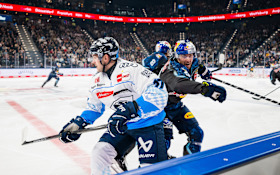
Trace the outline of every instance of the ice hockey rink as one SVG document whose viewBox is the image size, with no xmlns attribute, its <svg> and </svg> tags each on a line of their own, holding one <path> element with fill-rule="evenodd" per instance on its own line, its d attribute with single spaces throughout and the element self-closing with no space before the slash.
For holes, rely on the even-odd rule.
<svg viewBox="0 0 280 175">
<path fill-rule="evenodd" d="M 32 140 L 51 135 L 57 134 L 70 119 L 81 114 L 85 106 L 91 77 L 61 77 L 57 87 L 54 87 L 54 79 L 47 83 L 44 88 L 40 88 L 42 84 L 47 78 L 6 78 L 0 79 L 0 110 L 1 108 L 0 127 L 1 138 L 0 147 L 0 159 L 1 163 L 0 170 L 1 174 L 10 175 L 18 174 L 31 175 L 85 175 L 90 174 L 90 164 L 91 150 L 104 131 L 104 129 L 83 134 L 79 140 L 73 143 L 65 144 L 56 139 L 34 143 L 22 146 L 22 130 L 28 127 L 27 140 Z M 213 83 L 225 87 L 227 91 L 227 100 L 223 103 L 215 102 L 201 95 L 188 95 L 182 100 L 192 112 L 199 122 L 201 127 L 204 131 L 204 140 L 202 146 L 202 151 L 210 149 L 278 131 L 280 130 L 280 106 L 271 102 L 264 100 L 254 100 L 252 95 L 213 80 Z M 235 76 L 214 76 L 235 85 L 259 94 L 264 95 L 276 88 L 280 85 L 279 81 L 275 86 L 271 84 L 269 78 L 254 78 Z M 184 135 L 179 135 L 174 127 L 174 136 L 169 153 L 178 157 L 182 156 L 182 148 L 188 138 Z M 134 169 L 139 166 L 136 148 L 127 157 L 128 169 Z M 111 111 L 109 111 L 96 121 L 93 126 L 97 126 L 106 123 Z M 266 97 L 280 102 L 280 88 Z"/>
</svg>

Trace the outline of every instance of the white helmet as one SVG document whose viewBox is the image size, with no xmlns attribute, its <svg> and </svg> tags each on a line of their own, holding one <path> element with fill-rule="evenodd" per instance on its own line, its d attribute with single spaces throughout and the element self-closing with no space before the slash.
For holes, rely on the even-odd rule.
<svg viewBox="0 0 280 175">
<path fill-rule="evenodd" d="M 175 45 L 174 49 L 175 55 L 175 57 L 178 58 L 178 55 L 185 54 L 194 54 L 194 57 L 198 58 L 197 57 L 196 52 L 196 48 L 194 44 L 191 41 L 187 40 L 178 40 Z"/>
<path fill-rule="evenodd" d="M 97 54 L 99 59 L 101 60 L 104 55 L 107 54 L 109 55 L 112 60 L 116 60 L 118 58 L 119 46 L 118 42 L 112 37 L 103 37 L 105 38 L 100 38 L 94 41 L 91 46 L 90 48 L 90 52 L 92 54 L 90 55 Z"/>
</svg>

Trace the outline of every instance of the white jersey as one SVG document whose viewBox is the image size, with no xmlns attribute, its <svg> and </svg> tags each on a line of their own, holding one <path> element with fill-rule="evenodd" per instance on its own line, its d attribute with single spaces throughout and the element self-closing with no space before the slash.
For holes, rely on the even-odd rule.
<svg viewBox="0 0 280 175">
<path fill-rule="evenodd" d="M 118 59 L 116 66 L 113 71 L 110 78 L 105 72 L 100 72 L 94 75 L 91 84 L 90 95 L 87 102 L 87 107 L 85 111 L 81 115 L 87 122 L 92 124 L 96 119 L 102 115 L 105 109 L 105 106 L 109 107 L 115 111 L 119 103 L 122 103 L 130 101 L 136 101 L 139 107 L 138 116 L 128 121 L 127 125 L 129 129 L 134 129 L 146 127 L 156 124 L 160 123 L 164 119 L 165 115 L 164 108 L 167 103 L 168 95 L 165 87 L 163 83 L 158 76 L 145 68 L 139 64 L 128 61 L 122 59 Z"/>
</svg>

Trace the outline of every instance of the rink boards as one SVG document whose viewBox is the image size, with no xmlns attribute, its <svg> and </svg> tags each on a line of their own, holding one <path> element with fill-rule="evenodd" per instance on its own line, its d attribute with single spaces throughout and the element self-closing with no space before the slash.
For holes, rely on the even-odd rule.
<svg viewBox="0 0 280 175">
<path fill-rule="evenodd" d="M 187 174 L 193 175 L 192 174 L 198 175 L 201 174 L 225 174 L 229 175 L 242 174 L 268 174 L 266 175 L 280 174 L 280 170 L 279 166 L 280 160 L 280 131 L 277 132 L 258 137 L 228 145 L 209 150 L 179 158 L 170 160 L 163 162 L 150 166 L 135 170 L 122 173 L 123 175 L 142 174 L 159 174 L 163 175 L 180 174 L 184 175 Z"/>
<path fill-rule="evenodd" d="M 51 71 L 51 69 L 46 69 L 42 68 L 40 69 L 36 68 L 38 69 L 0 69 L 0 78 L 19 78 L 40 77 L 47 77 L 48 75 Z M 97 69 L 93 68 L 62 68 L 58 71 L 64 74 L 62 75 L 65 76 L 91 76 L 95 74 Z M 212 74 L 214 75 L 218 75 L 237 76 L 248 76 L 246 75 L 250 73 L 249 72 L 247 68 L 224 68 Z M 261 77 L 269 77 L 269 74 L 271 70 L 271 68 L 254 68 L 254 72 L 252 72 L 252 76 Z M 210 70 L 214 70 L 217 68 L 210 68 Z"/>
</svg>

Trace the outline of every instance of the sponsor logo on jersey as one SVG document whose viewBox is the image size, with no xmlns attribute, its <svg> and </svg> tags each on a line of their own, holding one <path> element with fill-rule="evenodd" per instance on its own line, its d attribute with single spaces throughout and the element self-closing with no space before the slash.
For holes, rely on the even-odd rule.
<svg viewBox="0 0 280 175">
<path fill-rule="evenodd" d="M 163 55 L 159 54 L 154 55 L 159 59 L 162 57 L 162 56 Z"/>
<path fill-rule="evenodd" d="M 118 75 L 117 76 L 117 82 L 125 81 L 130 79 L 130 74 L 128 73 L 123 73 Z"/>
<path fill-rule="evenodd" d="M 113 93 L 113 91 L 103 91 L 105 92 L 100 92 L 96 93 L 97 96 L 100 100 L 100 98 L 104 98 L 112 95 Z"/>
<path fill-rule="evenodd" d="M 198 73 L 196 71 L 194 74 L 194 79 L 195 81 L 198 75 Z"/>
<path fill-rule="evenodd" d="M 185 94 L 179 94 L 173 91 L 174 92 L 169 92 L 168 95 L 173 95 L 180 98 L 183 98 L 187 95 Z"/>
<path fill-rule="evenodd" d="M 187 112 L 184 116 L 185 119 L 189 119 L 194 118 L 194 116 L 191 112 Z"/>
<path fill-rule="evenodd" d="M 154 158 L 155 156 L 155 154 L 141 154 L 140 153 L 139 158 Z"/>
<path fill-rule="evenodd" d="M 91 87 L 91 89 L 93 89 L 97 87 L 105 85 L 106 84 L 97 84 Z"/>
<path fill-rule="evenodd" d="M 119 68 L 124 68 L 132 66 L 130 67 L 135 67 L 139 66 L 135 63 L 129 62 L 125 63 L 121 63 L 119 66 Z"/>
<path fill-rule="evenodd" d="M 146 69 L 147 70 L 142 71 L 141 74 L 149 78 L 152 73 L 152 72 Z"/>
<path fill-rule="evenodd" d="M 138 142 L 139 142 L 141 146 L 139 147 L 139 151 L 142 147 L 145 152 L 149 152 L 152 147 L 153 143 L 153 141 L 151 140 L 149 140 L 145 142 L 144 141 L 142 137 L 140 137 L 138 138 Z"/>
<path fill-rule="evenodd" d="M 100 82 L 100 77 L 97 77 L 94 82 L 96 83 Z"/>
<path fill-rule="evenodd" d="M 171 61 L 168 61 L 163 67 L 161 71 L 164 72 L 167 68 L 169 66 L 169 62 Z"/>
</svg>

